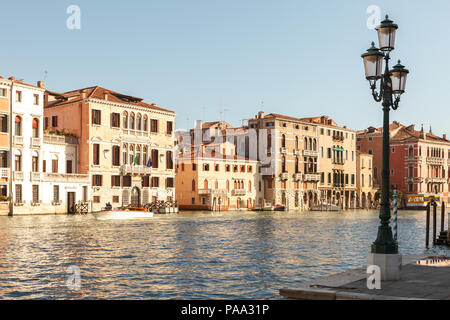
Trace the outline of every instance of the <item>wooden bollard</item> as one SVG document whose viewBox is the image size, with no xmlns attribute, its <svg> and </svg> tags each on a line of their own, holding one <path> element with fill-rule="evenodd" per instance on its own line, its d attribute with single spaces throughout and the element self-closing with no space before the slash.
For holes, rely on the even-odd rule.
<svg viewBox="0 0 450 320">
<path fill-rule="evenodd" d="M 429 241 L 430 217 L 430 211 L 431 205 L 432 204 L 428 203 L 426 209 L 426 245 L 427 249 L 429 246 Z"/>
<path fill-rule="evenodd" d="M 433 203 L 433 245 L 437 244 L 436 243 L 436 239 L 437 225 L 437 205 L 434 201 Z"/>
<path fill-rule="evenodd" d="M 441 232 L 445 231 L 444 230 L 445 216 L 445 204 L 443 201 L 441 204 Z"/>
</svg>

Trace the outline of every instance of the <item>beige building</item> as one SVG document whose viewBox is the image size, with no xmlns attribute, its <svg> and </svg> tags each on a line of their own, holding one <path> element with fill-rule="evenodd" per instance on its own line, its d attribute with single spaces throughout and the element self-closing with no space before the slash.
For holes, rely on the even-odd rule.
<svg viewBox="0 0 450 320">
<path fill-rule="evenodd" d="M 356 207 L 356 131 L 348 129 L 347 127 L 341 127 L 334 121 L 325 116 L 318 117 L 302 118 L 302 120 L 315 125 L 317 129 L 319 159 L 318 162 L 319 165 L 318 170 L 321 176 L 319 186 L 321 202 L 331 204 L 338 205 L 344 209 Z"/>
<path fill-rule="evenodd" d="M 375 191 L 373 187 L 373 155 L 369 154 L 362 153 L 358 151 L 356 153 L 356 164 L 357 168 L 356 185 L 357 198 L 356 202 L 358 207 L 363 208 L 369 208 L 373 207 L 375 198 Z"/>
<path fill-rule="evenodd" d="M 90 191 L 91 207 L 92 211 L 100 211 L 109 201 L 114 208 L 131 204 L 142 205 L 159 200 L 174 200 L 175 195 L 174 184 L 175 169 L 174 162 L 174 112 L 143 102 L 143 99 L 123 94 L 97 86 L 63 93 L 58 93 L 47 91 L 45 97 L 44 130 L 71 133 L 79 138 L 79 173 L 89 174 L 91 181 Z"/>
<path fill-rule="evenodd" d="M 248 120 L 248 131 L 257 130 L 257 143 L 250 142 L 250 146 L 257 145 L 257 159 L 261 162 L 261 172 L 263 183 L 263 193 L 267 205 L 278 206 L 284 206 L 288 209 L 306 209 L 319 203 L 318 184 L 320 180 L 318 153 L 319 147 L 317 125 L 303 121 L 301 119 L 273 113 L 266 115 L 260 111 L 256 117 Z"/>
<path fill-rule="evenodd" d="M 229 142 L 213 143 L 189 147 L 185 146 L 177 156 L 176 175 L 176 196 L 180 209 L 191 210 L 247 210 L 256 208 L 262 201 L 262 182 L 259 178 L 257 161 L 235 155 L 235 145 Z"/>
</svg>

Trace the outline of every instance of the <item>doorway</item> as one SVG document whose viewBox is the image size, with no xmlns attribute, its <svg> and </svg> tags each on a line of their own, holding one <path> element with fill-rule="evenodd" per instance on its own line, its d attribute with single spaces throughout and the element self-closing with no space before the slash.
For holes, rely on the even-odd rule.
<svg viewBox="0 0 450 320">
<path fill-rule="evenodd" d="M 134 187 L 131 192 L 131 205 L 136 206 L 140 206 L 141 201 L 140 200 L 140 191 L 138 187 Z"/>
<path fill-rule="evenodd" d="M 76 208 L 75 203 L 76 203 L 75 192 L 68 192 L 67 195 L 67 210 L 68 214 L 73 214 L 76 212 Z"/>
</svg>

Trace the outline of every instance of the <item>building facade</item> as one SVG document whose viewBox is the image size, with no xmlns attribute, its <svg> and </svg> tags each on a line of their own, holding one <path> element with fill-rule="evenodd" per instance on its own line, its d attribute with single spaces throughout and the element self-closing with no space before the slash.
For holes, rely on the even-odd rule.
<svg viewBox="0 0 450 320">
<path fill-rule="evenodd" d="M 356 164 L 357 168 L 356 183 L 356 194 L 357 192 L 356 206 L 360 208 L 367 209 L 375 207 L 375 192 L 373 188 L 373 155 L 369 154 L 365 154 L 358 151 L 356 151 Z"/>
<path fill-rule="evenodd" d="M 10 211 L 10 201 L 12 194 L 11 187 L 12 187 L 10 178 L 11 173 L 10 166 L 11 159 L 10 158 L 10 125 L 11 118 L 10 114 L 11 110 L 11 106 L 10 102 L 11 96 L 10 92 L 11 92 L 12 81 L 0 77 L 0 215 L 8 215 Z"/>
<path fill-rule="evenodd" d="M 160 200 L 175 200 L 174 179 L 175 175 L 174 156 L 174 126 L 175 112 L 146 103 L 143 99 L 123 94 L 97 86 L 63 93 L 46 92 L 45 125 L 46 129 L 54 131 L 64 131 L 79 137 L 79 170 L 81 174 L 89 174 L 91 181 L 91 210 L 99 211 L 109 202 L 114 207 L 132 205 L 143 205 Z"/>
</svg>

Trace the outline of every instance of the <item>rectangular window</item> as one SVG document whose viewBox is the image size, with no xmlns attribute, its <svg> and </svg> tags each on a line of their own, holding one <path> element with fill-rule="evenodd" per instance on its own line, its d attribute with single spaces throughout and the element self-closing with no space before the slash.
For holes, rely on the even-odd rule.
<svg viewBox="0 0 450 320">
<path fill-rule="evenodd" d="M 39 96 L 38 94 L 34 94 L 33 97 L 33 101 L 34 105 L 39 105 Z"/>
<path fill-rule="evenodd" d="M 151 186 L 155 188 L 155 187 L 159 187 L 159 177 L 152 177 L 151 182 Z"/>
<path fill-rule="evenodd" d="M 100 145 L 98 144 L 93 144 L 93 164 L 96 165 L 100 165 Z"/>
<path fill-rule="evenodd" d="M 166 168 L 169 169 L 173 169 L 173 162 L 172 151 L 167 151 L 166 154 Z"/>
<path fill-rule="evenodd" d="M 57 127 L 58 125 L 58 117 L 56 116 L 52 116 L 52 127 Z"/>
<path fill-rule="evenodd" d="M 15 187 L 15 199 L 16 203 L 18 203 L 22 202 L 22 185 L 20 184 L 16 184 Z"/>
<path fill-rule="evenodd" d="M 114 187 L 120 187 L 120 175 L 112 175 L 111 178 L 111 186 Z"/>
<path fill-rule="evenodd" d="M 8 160 L 9 156 L 8 151 L 0 151 L 0 168 L 8 168 Z"/>
<path fill-rule="evenodd" d="M 100 196 L 94 196 L 93 198 L 93 202 L 96 203 L 100 203 Z"/>
<path fill-rule="evenodd" d="M 172 134 L 173 130 L 173 122 L 171 121 L 167 121 L 167 126 L 166 133 L 168 134 Z"/>
<path fill-rule="evenodd" d="M 58 161 L 57 159 L 53 159 L 52 162 L 52 173 L 58 173 Z"/>
<path fill-rule="evenodd" d="M 0 132 L 7 133 L 8 131 L 9 126 L 8 115 L 0 115 Z"/>
<path fill-rule="evenodd" d="M 7 89 L 5 88 L 0 88 L 0 97 L 7 97 Z"/>
<path fill-rule="evenodd" d="M 118 113 L 112 113 L 111 116 L 111 127 L 116 128 L 120 128 L 120 114 Z"/>
<path fill-rule="evenodd" d="M 20 91 L 16 91 L 16 102 L 22 102 L 22 92 Z"/>
<path fill-rule="evenodd" d="M 157 133 L 158 131 L 158 120 L 156 119 L 151 119 L 151 132 L 153 133 Z"/>
<path fill-rule="evenodd" d="M 330 160 L 332 156 L 331 153 L 331 148 L 327 148 L 327 156 Z"/>
<path fill-rule="evenodd" d="M 122 186 L 125 187 L 131 187 L 132 183 L 132 180 L 131 175 L 125 175 L 127 176 L 123 176 L 122 181 Z"/>
<path fill-rule="evenodd" d="M 167 179 L 166 177 L 166 188 L 173 188 L 174 186 L 174 179 L 172 177 L 168 177 Z"/>
<path fill-rule="evenodd" d="M 353 173 L 351 176 L 351 184 L 354 185 L 355 183 L 355 176 Z"/>
<path fill-rule="evenodd" d="M 92 124 L 99 125 L 101 125 L 101 112 L 102 111 L 93 109 L 92 112 Z"/>
<path fill-rule="evenodd" d="M 152 159 L 152 168 L 158 168 L 159 164 L 159 154 L 158 150 L 154 149 L 151 151 Z"/>
<path fill-rule="evenodd" d="M 32 199 L 33 203 L 38 203 L 39 201 L 39 185 L 33 185 L 32 188 Z"/>
<path fill-rule="evenodd" d="M 195 203 L 195 198 L 191 198 L 191 204 L 194 205 Z"/>
<path fill-rule="evenodd" d="M 37 156 L 33 156 L 32 159 L 32 172 L 39 172 L 39 167 L 38 163 L 39 159 Z"/>
<path fill-rule="evenodd" d="M 58 201 L 60 200 L 59 191 L 59 187 L 60 186 L 57 185 L 53 186 L 53 201 Z"/>
<path fill-rule="evenodd" d="M 95 186 L 102 186 L 102 177 L 104 176 L 100 175 L 93 175 L 92 178 L 92 185 Z"/>
<path fill-rule="evenodd" d="M 48 117 L 45 117 L 44 120 L 44 130 L 47 130 L 49 126 L 49 121 Z"/>
<path fill-rule="evenodd" d="M 112 198 L 112 202 L 115 203 L 119 203 L 119 196 L 113 196 Z"/>
<path fill-rule="evenodd" d="M 196 171 L 197 167 L 196 163 L 192 163 L 192 171 Z"/>
<path fill-rule="evenodd" d="M 150 176 L 148 175 L 146 175 L 142 177 L 142 187 L 150 187 Z"/>
<path fill-rule="evenodd" d="M 118 146 L 113 146 L 112 149 L 112 165 L 115 166 L 120 166 L 120 147 Z"/>
<path fill-rule="evenodd" d="M 73 173 L 73 169 L 72 160 L 66 160 L 66 172 L 67 174 L 71 174 Z"/>
</svg>

